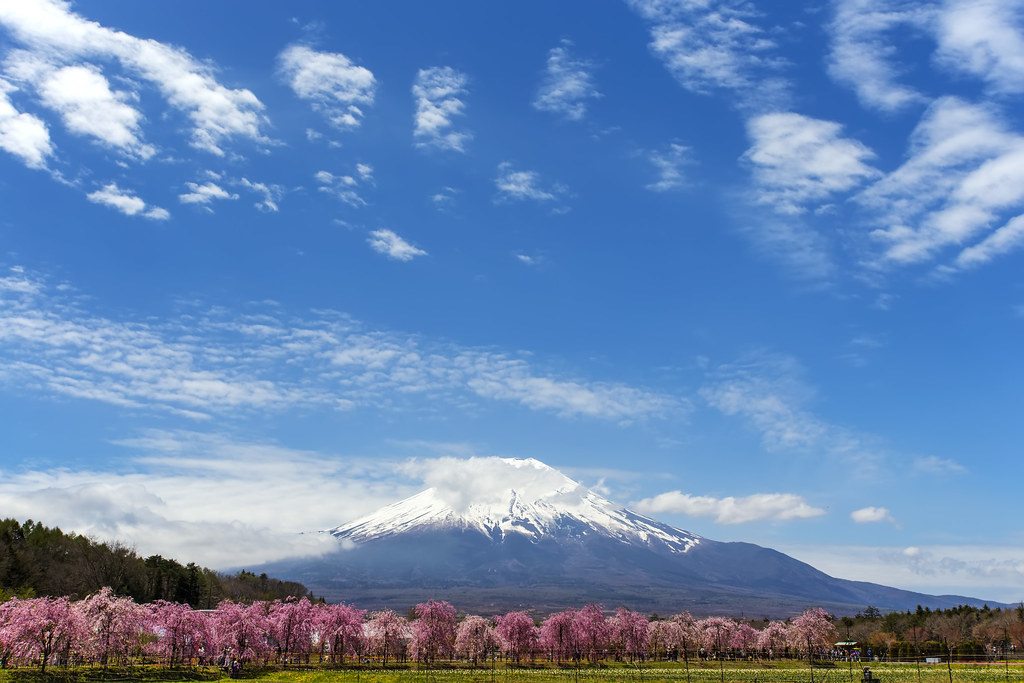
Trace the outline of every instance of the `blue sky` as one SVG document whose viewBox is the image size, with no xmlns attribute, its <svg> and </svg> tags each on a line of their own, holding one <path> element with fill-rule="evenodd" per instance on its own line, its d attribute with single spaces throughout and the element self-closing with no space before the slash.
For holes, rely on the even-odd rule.
<svg viewBox="0 0 1024 683">
<path fill-rule="evenodd" d="M 1024 299 L 1020 248 L 1024 242 L 1024 6 L 1018 1 L 902 2 L 863 0 L 779 3 L 637 0 L 620 3 L 72 3 L 26 0 L 0 7 L 0 511 L 221 568 L 324 549 L 293 532 L 333 527 L 416 491 L 472 458 L 535 457 L 632 508 L 712 539 L 749 541 L 780 549 L 840 577 L 1004 601 L 1024 598 L 1024 529 L 1020 512 Z M 501 485 L 500 469 L 478 486 Z"/>
</svg>

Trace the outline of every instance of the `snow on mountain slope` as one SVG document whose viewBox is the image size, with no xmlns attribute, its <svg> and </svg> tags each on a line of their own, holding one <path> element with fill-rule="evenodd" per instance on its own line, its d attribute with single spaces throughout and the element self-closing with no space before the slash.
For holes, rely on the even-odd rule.
<svg viewBox="0 0 1024 683">
<path fill-rule="evenodd" d="M 490 469 L 474 481 L 432 487 L 418 494 L 385 507 L 356 521 L 328 530 L 334 536 L 357 544 L 410 532 L 441 528 L 473 529 L 499 543 L 510 534 L 519 534 L 535 542 L 545 538 L 582 538 L 592 534 L 613 538 L 627 544 L 658 545 L 674 553 L 684 553 L 701 542 L 701 537 L 674 528 L 633 512 L 606 499 L 554 469 L 534 459 L 487 459 Z"/>
</svg>

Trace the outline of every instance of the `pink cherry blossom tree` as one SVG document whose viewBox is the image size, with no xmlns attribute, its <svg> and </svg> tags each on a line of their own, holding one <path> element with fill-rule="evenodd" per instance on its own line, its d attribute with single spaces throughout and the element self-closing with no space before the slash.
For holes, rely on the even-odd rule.
<svg viewBox="0 0 1024 683">
<path fill-rule="evenodd" d="M 133 651 L 140 647 L 145 630 L 146 618 L 146 610 L 129 598 L 115 595 L 109 587 L 105 587 L 76 604 L 86 627 L 86 645 L 102 666 L 106 668 L 111 658 L 122 663 L 127 662 Z"/>
<path fill-rule="evenodd" d="M 682 651 L 684 660 L 688 668 L 689 655 L 696 649 L 700 649 L 701 635 L 698 623 L 688 611 L 684 611 L 672 617 L 672 621 L 679 627 L 679 639 L 678 644 Z"/>
<path fill-rule="evenodd" d="M 799 652 L 806 652 L 811 670 L 811 678 L 813 683 L 813 655 L 829 647 L 837 640 L 838 635 L 830 617 L 822 608 L 810 608 L 792 620 L 789 630 L 789 639 L 790 645 Z"/>
<path fill-rule="evenodd" d="M 748 656 L 753 651 L 757 649 L 760 632 L 756 629 L 746 623 L 738 623 L 731 635 L 730 646 L 734 649 L 739 651 L 744 656 Z"/>
<path fill-rule="evenodd" d="M 782 622 L 778 621 L 772 621 L 760 631 L 758 646 L 761 651 L 767 653 L 769 659 L 773 659 L 781 653 L 786 646 L 789 639 L 788 626 Z"/>
<path fill-rule="evenodd" d="M 497 632 L 487 619 L 474 615 L 469 615 L 457 627 L 455 646 L 456 653 L 468 659 L 475 664 L 482 662 L 489 652 L 495 651 L 502 646 Z"/>
<path fill-rule="evenodd" d="M 627 657 L 632 662 L 645 659 L 649 644 L 649 621 L 644 615 L 621 606 L 616 611 L 615 615 L 611 622 L 612 639 Z"/>
<path fill-rule="evenodd" d="M 314 621 L 321 640 L 329 649 L 332 662 L 344 662 L 345 655 L 360 656 L 365 646 L 363 623 L 366 611 L 343 603 L 341 604 L 325 604 L 317 605 L 314 611 Z"/>
<path fill-rule="evenodd" d="M 6 669 L 16 656 L 17 635 L 15 624 L 15 615 L 20 601 L 16 598 L 0 601 L 0 668 Z"/>
<path fill-rule="evenodd" d="M 270 625 L 268 617 L 269 607 L 268 602 L 256 601 L 248 605 L 225 600 L 218 604 L 215 616 L 217 640 L 214 647 L 221 656 L 220 663 L 224 666 L 228 666 L 233 658 L 243 663 L 247 663 L 266 656 L 270 651 Z"/>
<path fill-rule="evenodd" d="M 24 600 L 12 599 L 13 604 L 9 616 L 9 633 L 18 656 L 29 659 L 38 659 L 43 673 L 54 656 L 63 656 L 65 662 L 72 648 L 77 647 L 85 635 L 84 623 L 78 611 L 74 609 L 68 599 L 63 597 L 44 597 Z"/>
<path fill-rule="evenodd" d="M 312 633 L 311 604 L 308 598 L 303 597 L 299 599 L 289 598 L 283 601 L 274 601 L 270 606 L 268 616 L 271 637 L 276 641 L 280 660 L 285 666 L 291 661 L 303 659 L 308 662 L 309 651 L 312 643 Z"/>
<path fill-rule="evenodd" d="M 159 600 L 147 605 L 149 611 L 148 620 L 148 629 L 158 637 L 149 647 L 156 655 L 164 659 L 169 667 L 174 667 L 184 664 L 190 660 L 200 643 L 206 643 L 205 625 L 188 605 Z"/>
<path fill-rule="evenodd" d="M 611 631 L 611 627 L 604 615 L 602 607 L 596 604 L 588 604 L 573 615 L 573 627 L 575 631 L 575 637 L 584 656 L 588 657 L 592 662 L 596 662 L 602 652 L 607 646 Z"/>
<path fill-rule="evenodd" d="M 577 631 L 574 626 L 575 608 L 569 607 L 562 611 L 552 614 L 542 623 L 540 635 L 541 644 L 549 654 L 549 658 L 561 662 L 563 658 L 578 657 L 580 650 Z"/>
<path fill-rule="evenodd" d="M 406 621 L 390 609 L 384 609 L 373 614 L 366 626 L 366 633 L 370 650 L 382 660 L 382 665 L 386 667 L 389 656 L 395 658 L 404 657 L 406 647 L 405 636 Z"/>
<path fill-rule="evenodd" d="M 702 645 L 706 650 L 715 653 L 716 658 L 722 658 L 726 656 L 733 633 L 737 625 L 735 621 L 726 617 L 712 616 L 699 621 Z"/>
<path fill-rule="evenodd" d="M 650 622 L 650 635 L 651 649 L 654 657 L 663 657 L 667 660 L 672 658 L 673 654 L 682 649 L 683 635 L 683 629 L 676 621 L 669 619 Z"/>
<path fill-rule="evenodd" d="M 429 600 L 414 607 L 413 611 L 417 619 L 411 623 L 412 637 L 411 648 L 417 657 L 426 663 L 432 663 L 438 658 L 449 658 L 453 657 L 456 633 L 455 620 L 456 609 L 446 601 Z"/>
<path fill-rule="evenodd" d="M 539 642 L 539 637 L 532 618 L 524 611 L 514 611 L 495 617 L 495 630 L 501 639 L 506 655 L 518 663 L 525 655 L 533 653 Z"/>
</svg>

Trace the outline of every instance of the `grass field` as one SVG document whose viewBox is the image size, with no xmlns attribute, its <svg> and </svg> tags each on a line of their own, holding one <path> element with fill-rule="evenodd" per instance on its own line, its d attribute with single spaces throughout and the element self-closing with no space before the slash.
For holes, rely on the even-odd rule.
<svg viewBox="0 0 1024 683">
<path fill-rule="evenodd" d="M 658 662 L 638 667 L 620 664 L 601 667 L 564 667 L 510 668 L 499 665 L 492 669 L 468 668 L 421 668 L 414 665 L 385 669 L 377 668 L 353 668 L 295 667 L 242 671 L 242 680 L 261 683 L 467 683 L 610 683 L 618 681 L 644 682 L 731 683 L 809 683 L 812 679 L 818 683 L 859 683 L 862 679 L 862 667 L 840 663 L 833 667 L 816 667 L 812 670 L 805 664 L 782 662 L 771 666 L 751 663 L 727 663 L 720 669 L 716 663 L 691 663 L 688 670 L 683 664 Z M 100 668 L 84 667 L 75 669 L 52 669 L 43 674 L 33 669 L 0 670 L 0 683 L 69 683 L 189 681 L 207 681 L 230 680 L 226 673 L 213 667 L 174 669 L 159 667 L 140 667 L 104 670 Z M 871 667 L 872 674 L 883 683 L 949 683 L 950 674 L 944 665 L 885 664 L 874 663 Z M 1001 664 L 957 664 L 952 669 L 953 683 L 1024 682 L 1024 663 L 1012 663 L 1008 666 Z"/>
</svg>

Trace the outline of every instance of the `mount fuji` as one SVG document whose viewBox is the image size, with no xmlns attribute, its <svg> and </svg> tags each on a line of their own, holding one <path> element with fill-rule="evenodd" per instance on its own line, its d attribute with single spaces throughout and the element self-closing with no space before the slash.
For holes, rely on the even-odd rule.
<svg viewBox="0 0 1024 683">
<path fill-rule="evenodd" d="M 816 605 L 837 613 L 851 614 L 871 605 L 884 610 L 981 604 L 980 600 L 958 596 L 932 596 L 874 584 L 837 579 L 777 551 L 748 543 L 721 543 L 672 527 L 619 506 L 544 464 L 532 459 L 488 459 L 489 469 L 476 479 L 471 470 L 359 519 L 321 532 L 337 538 L 338 549 L 325 556 L 274 562 L 261 570 L 302 582 L 317 595 L 374 610 L 386 606 L 403 609 L 429 598 L 446 599 L 461 610 L 484 613 L 527 608 L 543 612 L 594 602 L 646 611 L 786 616 Z"/>
</svg>

